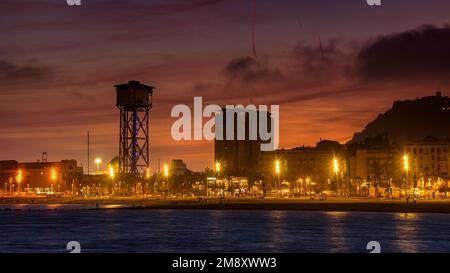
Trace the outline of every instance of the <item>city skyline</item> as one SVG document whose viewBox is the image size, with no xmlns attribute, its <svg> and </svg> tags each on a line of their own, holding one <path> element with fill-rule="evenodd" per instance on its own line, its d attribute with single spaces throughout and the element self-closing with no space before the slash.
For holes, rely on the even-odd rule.
<svg viewBox="0 0 450 273">
<path fill-rule="evenodd" d="M 450 253 L 450 47 L 450 0 L 23 0 L 0 0 L 0 170 L 0 252 L 7 255 L 38 253 L 42 258 L 30 263 L 35 270 L 50 253 L 81 253 L 95 263 L 133 271 L 144 264 L 153 272 L 284 271 L 303 268 L 303 263 L 314 264 L 315 253 L 320 261 L 339 259 L 338 263 L 328 262 L 331 271 L 351 260 L 387 253 Z M 102 261 L 90 253 L 112 253 L 116 258 L 126 253 L 133 261 Z M 87 263 L 72 260 L 76 255 L 57 255 L 84 271 Z M 380 265 L 411 263 L 390 255 Z M 425 267 L 442 260 L 442 254 L 433 261 L 422 260 Z M 327 253 L 351 254 L 323 256 Z"/>
<path fill-rule="evenodd" d="M 393 0 L 379 8 L 369 7 L 363 1 L 308 3 L 304 1 L 285 1 L 283 5 L 258 0 L 252 9 L 252 1 L 196 1 L 189 3 L 177 1 L 130 2 L 102 1 L 84 3 L 89 9 L 67 7 L 64 2 L 6 1 L 1 29 L 9 37 L 0 43 L 0 77 L 3 83 L 0 94 L 0 159 L 16 159 L 20 161 L 34 161 L 47 151 L 50 160 L 75 159 L 86 167 L 86 131 L 91 131 L 92 157 L 100 157 L 107 161 L 118 154 L 118 111 L 115 106 L 114 84 L 136 80 L 155 86 L 154 105 L 150 115 L 150 160 L 154 169 L 159 158 L 163 163 L 181 157 L 190 169 L 199 170 L 214 163 L 214 141 L 174 142 L 170 135 L 170 108 L 177 104 L 191 104 L 193 96 L 200 95 L 209 103 L 258 104 L 280 104 L 280 148 L 315 144 L 321 138 L 347 141 L 378 115 L 391 107 L 394 100 L 426 96 L 440 90 L 447 96 L 449 84 L 445 76 L 450 69 L 436 60 L 449 59 L 449 53 L 443 50 L 450 42 L 445 11 L 450 5 L 446 0 L 427 3 L 411 0 L 408 6 Z M 399 64 L 408 56 L 397 52 L 407 37 L 412 38 L 413 53 L 423 53 L 427 58 L 410 60 L 407 70 Z M 437 50 L 431 52 L 423 42 L 423 36 L 433 42 L 440 40 Z M 387 56 L 378 63 L 373 59 L 381 53 Z M 252 26 L 256 35 L 252 45 Z M 435 27 L 420 27 L 428 23 Z M 16 15 L 6 16 L 12 10 Z M 394 76 L 393 71 L 403 71 Z"/>
</svg>

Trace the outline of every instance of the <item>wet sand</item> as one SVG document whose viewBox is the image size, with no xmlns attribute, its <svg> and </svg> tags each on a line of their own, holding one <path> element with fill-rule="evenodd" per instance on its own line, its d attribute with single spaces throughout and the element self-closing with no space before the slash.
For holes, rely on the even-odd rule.
<svg viewBox="0 0 450 273">
<path fill-rule="evenodd" d="M 58 198 L 54 197 L 50 198 L 12 197 L 0 197 L 0 204 L 5 205 L 49 205 L 53 204 L 66 205 L 84 205 L 92 207 L 115 209 L 113 208 L 121 209 L 125 208 L 130 209 L 196 209 L 225 210 L 277 210 L 334 211 L 397 212 L 432 213 L 450 213 L 450 200 L 416 200 L 415 204 L 412 199 L 407 206 L 406 200 L 387 200 L 365 199 L 346 199 L 330 198 L 326 200 L 314 199 L 316 200 L 287 198 L 267 198 L 263 199 L 247 198 L 228 198 L 224 199 L 218 198 L 157 198 L 153 197 L 141 198 L 111 198 L 107 197 L 99 198 L 74 198 L 70 197 Z"/>
</svg>

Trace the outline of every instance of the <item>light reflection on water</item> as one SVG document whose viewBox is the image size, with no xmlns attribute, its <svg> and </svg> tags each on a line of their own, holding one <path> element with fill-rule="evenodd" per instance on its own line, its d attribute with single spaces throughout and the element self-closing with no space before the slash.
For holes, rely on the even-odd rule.
<svg viewBox="0 0 450 273">
<path fill-rule="evenodd" d="M 347 213 L 348 212 L 336 211 L 325 211 L 327 212 L 323 212 L 327 215 L 331 217 L 342 217 L 346 215 Z"/>
<path fill-rule="evenodd" d="M 28 210 L 26 211 L 33 210 L 72 210 L 89 209 L 93 209 L 97 208 L 96 205 L 74 204 L 12 204 L 14 205 L 8 204 L 0 204 L 0 210 Z M 118 208 L 126 208 L 131 207 L 130 205 L 120 204 L 100 204 L 99 208 L 109 209 Z"/>
<path fill-rule="evenodd" d="M 270 220 L 268 221 L 270 233 L 270 238 L 267 244 L 268 250 L 270 252 L 283 252 L 283 246 L 287 243 L 286 241 L 290 239 L 286 237 L 285 230 L 286 218 L 285 220 L 286 211 L 271 211 L 268 215 Z"/>
<path fill-rule="evenodd" d="M 345 220 L 346 215 L 347 217 L 347 212 L 324 212 L 327 217 L 329 229 L 328 228 L 329 246 L 329 252 L 349 252 L 349 247 L 348 249 L 347 243 L 345 239 L 345 231 L 343 227 Z"/>
<path fill-rule="evenodd" d="M 418 245 L 421 242 L 417 240 L 417 230 L 416 226 L 421 223 L 417 223 L 420 219 L 420 215 L 413 213 L 396 213 L 396 215 L 400 221 L 396 226 L 394 233 L 397 238 L 396 243 L 396 247 L 403 250 L 403 252 L 407 252 L 412 253 L 417 252 Z"/>
<path fill-rule="evenodd" d="M 49 206 L 36 209 L 21 205 L 15 206 L 19 211 L 5 211 L 0 205 L 0 252 L 65 252 L 66 243 L 73 240 L 80 241 L 83 252 L 368 252 L 365 248 L 368 241 L 380 241 L 382 252 L 450 252 L 450 214 L 420 214 L 349 212 L 289 211 L 224 211 L 216 210 L 108 210 L 80 209 L 93 207 L 74 206 Z"/>
</svg>

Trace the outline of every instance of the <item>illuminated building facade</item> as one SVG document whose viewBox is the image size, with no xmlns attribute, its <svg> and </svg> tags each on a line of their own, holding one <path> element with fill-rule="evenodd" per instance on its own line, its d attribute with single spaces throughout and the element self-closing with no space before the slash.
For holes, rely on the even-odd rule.
<svg viewBox="0 0 450 273">
<path fill-rule="evenodd" d="M 450 144 L 449 140 L 443 140 L 430 136 L 418 141 L 408 143 L 404 145 L 404 153 L 409 155 L 410 161 L 410 170 L 412 178 L 420 179 L 424 178 L 425 179 L 431 178 L 432 179 L 438 178 L 448 179 L 450 171 L 449 166 L 449 160 Z"/>
<path fill-rule="evenodd" d="M 333 159 L 337 159 L 337 163 L 340 167 L 340 174 L 346 171 L 346 165 L 344 145 L 340 145 L 338 141 L 322 140 L 314 147 L 302 147 L 286 150 L 278 150 L 271 152 L 262 152 L 259 159 L 258 168 L 262 173 L 262 177 L 273 187 L 278 179 L 278 175 L 275 170 L 275 162 L 279 161 L 279 175 L 281 181 L 286 180 L 286 181 L 295 182 L 299 179 L 308 180 L 313 183 L 324 186 L 329 183 L 329 178 L 333 176 Z"/>
<path fill-rule="evenodd" d="M 70 189 L 72 184 L 77 184 L 82 180 L 83 172 L 83 168 L 77 165 L 77 160 L 63 160 L 59 162 L 32 162 L 22 163 L 12 160 L 0 161 L 0 180 L 1 190 L 3 193 L 12 192 L 18 190 L 20 182 L 22 191 L 34 192 L 65 191 L 66 189 Z M 18 181 L 17 176 L 17 172 L 21 172 L 22 178 Z"/>
</svg>

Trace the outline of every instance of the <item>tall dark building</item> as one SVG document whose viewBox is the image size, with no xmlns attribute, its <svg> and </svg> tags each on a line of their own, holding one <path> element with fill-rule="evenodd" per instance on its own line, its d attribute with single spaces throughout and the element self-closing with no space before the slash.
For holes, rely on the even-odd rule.
<svg viewBox="0 0 450 273">
<path fill-rule="evenodd" d="M 223 125 L 222 140 L 218 139 L 218 133 L 216 130 L 215 149 L 215 161 L 220 163 L 222 167 L 222 173 L 227 176 L 248 176 L 256 174 L 259 156 L 261 152 L 261 144 L 265 142 L 261 140 L 261 137 L 259 131 L 260 111 L 252 112 L 257 115 L 256 121 L 257 137 L 253 140 L 250 139 L 249 129 L 251 128 L 249 111 L 245 112 L 245 125 L 243 129 L 245 128 L 245 140 L 238 140 L 238 120 L 237 113 L 234 113 L 234 125 L 232 129 L 234 133 L 234 136 L 232 140 L 226 140 L 227 111 L 235 111 L 222 108 L 222 116 L 223 118 L 222 123 Z M 270 113 L 266 112 L 267 116 L 267 126 L 269 132 L 271 129 L 271 117 Z M 218 121 L 216 116 L 216 122 Z"/>
</svg>

